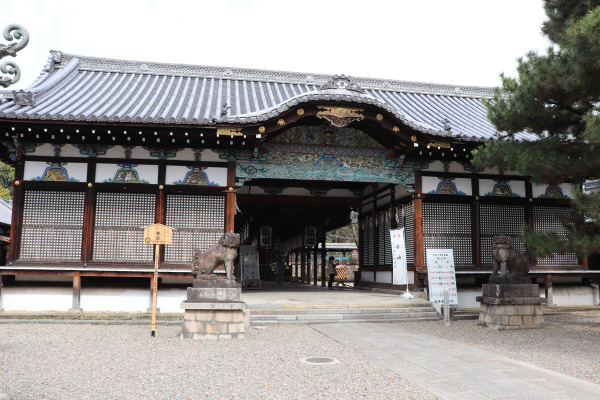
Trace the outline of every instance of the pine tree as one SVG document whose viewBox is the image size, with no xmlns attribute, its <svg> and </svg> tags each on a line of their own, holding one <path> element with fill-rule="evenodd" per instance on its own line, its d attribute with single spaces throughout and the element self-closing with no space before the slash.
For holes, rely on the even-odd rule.
<svg viewBox="0 0 600 400">
<path fill-rule="evenodd" d="M 533 182 L 552 185 L 570 181 L 577 188 L 587 179 L 600 179 L 600 0 L 544 0 L 544 6 L 548 19 L 541 29 L 553 44 L 545 54 L 529 53 L 517 60 L 517 79 L 501 75 L 502 87 L 497 89 L 493 98 L 487 102 L 488 117 L 500 132 L 498 139 L 475 150 L 473 163 L 480 166 L 496 166 L 501 170 L 512 170 L 530 176 Z M 551 232 L 537 233 L 525 230 L 523 240 L 527 253 L 539 257 L 558 252 L 575 252 L 581 260 L 593 253 L 600 253 L 600 193 L 586 193 L 576 188 L 572 216 L 563 222 L 569 232 L 563 237 Z M 520 132 L 535 134 L 536 140 L 516 141 L 514 135 Z"/>
</svg>

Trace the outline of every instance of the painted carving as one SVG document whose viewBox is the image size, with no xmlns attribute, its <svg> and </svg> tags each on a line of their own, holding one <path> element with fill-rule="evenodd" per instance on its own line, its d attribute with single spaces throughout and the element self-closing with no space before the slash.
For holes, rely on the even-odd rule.
<svg viewBox="0 0 600 400">
<path fill-rule="evenodd" d="M 430 194 L 458 195 L 466 195 L 466 193 L 458 190 L 455 183 L 453 182 L 454 178 L 438 178 L 441 180 L 438 184 L 436 190 L 428 192 Z"/>
<path fill-rule="evenodd" d="M 493 180 L 497 182 L 494 186 L 492 191 L 483 195 L 486 196 L 510 197 L 520 197 L 520 195 L 512 192 L 511 186 L 508 184 L 509 180 Z"/>
<path fill-rule="evenodd" d="M 541 198 L 562 199 L 569 199 L 570 197 L 566 195 L 565 196 L 561 187 L 557 185 L 551 186 L 553 185 L 549 185 L 546 189 L 544 194 L 537 197 Z"/>
<path fill-rule="evenodd" d="M 206 167 L 188 167 L 189 171 L 188 171 L 183 179 L 173 182 L 173 184 L 187 185 L 208 186 L 212 186 L 216 185 L 215 183 L 210 181 L 207 174 L 203 171 Z"/>
<path fill-rule="evenodd" d="M 66 163 L 55 163 L 47 167 L 42 175 L 31 179 L 34 181 L 40 181 L 63 182 L 78 182 L 80 181 L 74 178 L 70 178 L 66 169 L 61 165 L 66 165 Z"/>
<path fill-rule="evenodd" d="M 357 121 L 364 119 L 363 113 L 364 109 L 355 109 L 347 107 L 337 107 L 319 106 L 319 112 L 317 112 L 317 117 L 329 121 L 333 126 L 340 127 L 345 127 L 352 122 Z"/>
<path fill-rule="evenodd" d="M 133 168 L 137 166 L 136 164 L 119 164 L 122 168 L 118 169 L 115 175 L 112 179 L 107 179 L 102 182 L 107 183 L 119 183 L 123 184 L 138 183 L 146 184 L 150 182 L 139 178 L 138 172 Z"/>
</svg>

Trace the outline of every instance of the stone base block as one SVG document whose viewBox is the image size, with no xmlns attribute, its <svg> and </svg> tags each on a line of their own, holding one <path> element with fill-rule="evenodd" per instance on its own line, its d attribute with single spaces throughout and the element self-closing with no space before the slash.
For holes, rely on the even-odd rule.
<svg viewBox="0 0 600 400">
<path fill-rule="evenodd" d="M 187 303 L 193 303 L 206 302 L 210 303 L 219 302 L 227 303 L 234 302 L 241 302 L 241 288 L 237 287 L 233 288 L 229 287 L 217 287 L 207 288 L 187 287 Z"/>
<path fill-rule="evenodd" d="M 184 317 L 184 321 L 181 338 L 194 339 L 241 339 L 245 337 L 245 331 L 249 321 L 249 317 L 245 303 L 190 303 L 184 302 L 181 307 L 185 309 Z"/>
<path fill-rule="evenodd" d="M 537 285 L 527 284 L 512 284 L 506 285 L 484 284 L 482 290 L 482 296 L 476 297 L 480 304 L 479 325 L 500 330 L 542 328 L 544 323 L 542 304 L 545 303 L 545 299 L 539 296 L 539 289 Z"/>
</svg>

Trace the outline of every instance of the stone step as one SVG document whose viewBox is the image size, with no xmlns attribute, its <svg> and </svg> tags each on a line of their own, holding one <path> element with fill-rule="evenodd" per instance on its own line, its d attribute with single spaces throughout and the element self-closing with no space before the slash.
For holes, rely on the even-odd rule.
<svg viewBox="0 0 600 400">
<path fill-rule="evenodd" d="M 373 308 L 355 309 L 300 309 L 250 310 L 250 325 L 296 324 L 330 323 L 339 322 L 381 322 L 404 321 L 429 320 L 435 320 L 440 318 L 436 311 L 431 307 L 409 307 L 405 308 L 385 308 L 377 309 Z"/>
<path fill-rule="evenodd" d="M 409 313 L 429 311 L 435 311 L 432 307 L 426 306 L 421 306 L 417 307 L 403 307 L 381 308 L 303 308 L 281 309 L 249 309 L 252 315 L 281 315 L 292 314 L 296 315 L 305 314 L 365 314 L 388 313 Z"/>
</svg>

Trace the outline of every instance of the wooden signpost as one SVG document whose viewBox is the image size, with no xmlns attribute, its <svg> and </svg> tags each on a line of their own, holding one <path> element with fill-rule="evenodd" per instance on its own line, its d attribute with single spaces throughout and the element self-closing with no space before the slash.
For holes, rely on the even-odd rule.
<svg viewBox="0 0 600 400">
<path fill-rule="evenodd" d="M 152 224 L 154 225 L 144 226 L 144 234 L 143 238 L 145 244 L 151 244 L 155 246 L 155 254 L 154 258 L 155 262 L 153 285 L 152 322 L 152 329 L 151 336 L 155 337 L 156 316 L 157 294 L 158 273 L 159 257 L 159 251 L 160 245 L 170 245 L 172 240 L 172 232 L 174 228 L 161 224 Z"/>
</svg>

